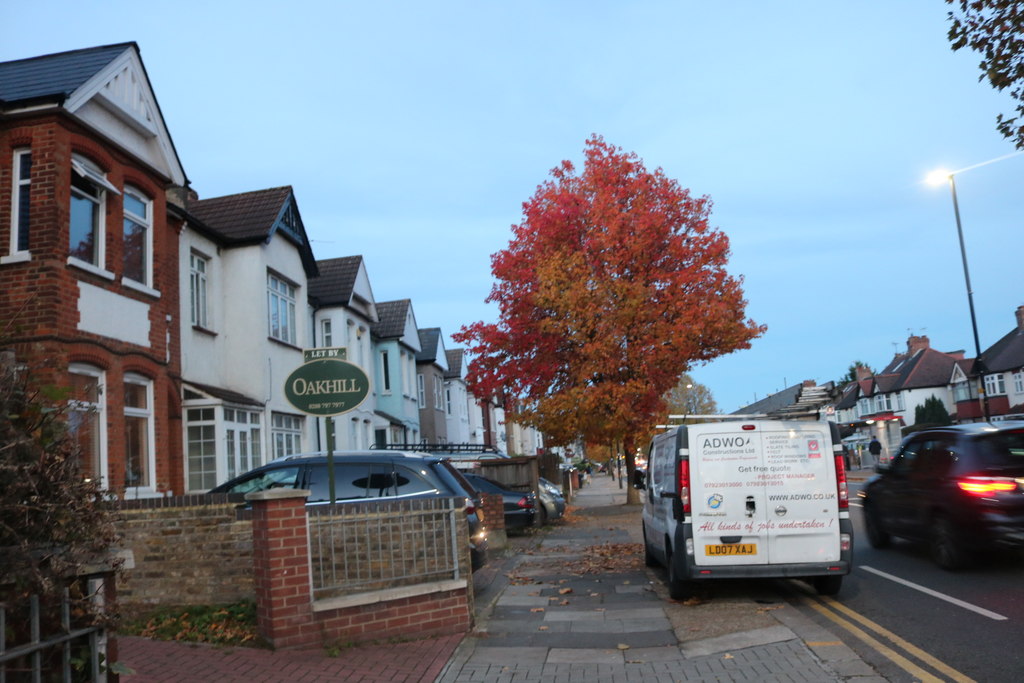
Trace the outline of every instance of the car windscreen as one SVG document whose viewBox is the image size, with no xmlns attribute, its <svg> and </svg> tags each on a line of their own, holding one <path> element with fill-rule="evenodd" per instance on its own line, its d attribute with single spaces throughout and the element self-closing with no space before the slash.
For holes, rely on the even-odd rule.
<svg viewBox="0 0 1024 683">
<path fill-rule="evenodd" d="M 300 467 L 280 467 L 254 472 L 221 491 L 225 493 L 248 493 L 262 491 L 273 488 L 296 488 Z"/>
</svg>

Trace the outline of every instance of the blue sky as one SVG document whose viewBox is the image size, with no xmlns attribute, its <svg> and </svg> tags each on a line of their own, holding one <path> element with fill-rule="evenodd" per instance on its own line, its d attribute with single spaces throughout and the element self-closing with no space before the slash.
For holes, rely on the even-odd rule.
<svg viewBox="0 0 1024 683">
<path fill-rule="evenodd" d="M 749 315 L 769 329 L 752 347 L 692 370 L 727 412 L 807 378 L 822 382 L 838 378 L 855 359 L 880 370 L 911 334 L 926 334 L 939 350 L 974 349 L 949 188 L 929 188 L 921 179 L 936 166 L 958 169 L 1014 152 L 994 129 L 996 114 L 1013 110 L 1013 100 L 978 81 L 977 55 L 948 49 L 946 5 L 942 0 L 732 2 L 559 0 L 503 2 L 190 2 L 151 6 L 114 0 L 93 4 L 40 0 L 0 6 L 0 61 L 131 40 L 137 42 L 186 172 L 202 198 L 291 184 L 318 259 L 363 254 L 377 300 L 412 298 L 420 327 L 440 327 L 447 336 L 465 324 L 496 315 L 483 301 L 490 289 L 490 255 L 506 245 L 524 202 L 562 159 L 580 160 L 586 137 L 596 132 L 714 202 L 712 222 L 732 239 L 731 274 L 744 277 Z M 1023 154 L 963 173 L 957 183 L 983 349 L 1014 327 L 1014 310 L 1024 302 L 1021 268 Z"/>
</svg>

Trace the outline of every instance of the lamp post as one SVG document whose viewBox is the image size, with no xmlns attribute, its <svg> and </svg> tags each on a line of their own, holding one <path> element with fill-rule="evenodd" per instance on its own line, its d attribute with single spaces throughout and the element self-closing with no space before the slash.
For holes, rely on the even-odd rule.
<svg viewBox="0 0 1024 683">
<path fill-rule="evenodd" d="M 1023 152 L 1019 151 L 1004 156 L 960 169 L 956 171 L 937 170 L 928 175 L 927 181 L 933 185 L 938 185 L 947 180 L 950 187 L 961 254 L 975 346 L 976 356 L 975 370 L 978 377 L 978 393 L 982 400 L 982 409 L 985 422 L 989 421 L 990 415 L 988 395 L 985 391 L 984 382 L 985 369 L 980 344 L 971 282 L 956 189 L 955 176 L 963 172 L 1012 157 Z"/>
</svg>

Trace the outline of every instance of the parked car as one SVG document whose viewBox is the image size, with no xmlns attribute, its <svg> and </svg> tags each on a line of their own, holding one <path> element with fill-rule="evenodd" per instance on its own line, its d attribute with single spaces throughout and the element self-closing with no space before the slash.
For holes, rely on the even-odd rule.
<svg viewBox="0 0 1024 683">
<path fill-rule="evenodd" d="M 503 498 L 505 526 L 507 530 L 521 529 L 533 526 L 535 519 L 536 498 L 533 492 L 514 491 L 506 488 L 498 482 L 478 474 L 463 471 L 462 474 L 476 490 L 482 493 L 500 494 Z"/>
<path fill-rule="evenodd" d="M 537 526 L 542 526 L 548 522 L 562 517 L 566 507 L 566 502 L 560 487 L 543 478 L 538 478 L 538 498 L 539 502 L 537 514 Z"/>
<path fill-rule="evenodd" d="M 487 541 L 481 502 L 475 488 L 446 460 L 425 454 L 390 451 L 343 451 L 334 454 L 335 495 L 338 502 L 346 502 L 387 499 L 393 500 L 452 496 L 465 498 L 473 569 L 481 567 L 486 561 Z M 311 490 L 307 505 L 324 505 L 330 502 L 328 465 L 326 453 L 313 453 L 283 457 L 215 487 L 209 493 L 247 493 L 281 487 Z"/>
<path fill-rule="evenodd" d="M 967 566 L 983 552 L 998 549 L 1024 547 L 1024 421 L 968 424 L 924 429 L 907 437 L 890 463 L 876 465 L 877 474 L 866 483 L 861 493 L 866 529 L 870 544 L 877 548 L 887 547 L 894 536 L 928 542 L 932 559 L 941 567 L 952 570 Z"/>
</svg>

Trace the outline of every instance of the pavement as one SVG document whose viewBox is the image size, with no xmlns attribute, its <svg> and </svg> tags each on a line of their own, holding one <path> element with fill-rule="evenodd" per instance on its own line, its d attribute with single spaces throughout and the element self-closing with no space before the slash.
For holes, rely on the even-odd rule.
<svg viewBox="0 0 1024 683">
<path fill-rule="evenodd" d="M 119 636 L 119 660 L 134 673 L 120 676 L 127 683 L 158 681 L 338 681 L 353 683 L 511 683 L 584 681 L 588 683 L 708 681 L 852 681 L 867 683 L 884 680 L 836 636 L 764 587 L 732 584 L 711 590 L 694 600 L 679 603 L 668 598 L 662 571 L 644 568 L 639 507 L 625 505 L 626 490 L 606 475 L 597 474 L 575 495 L 566 518 L 538 532 L 510 538 L 510 548 L 474 575 L 476 624 L 469 635 L 352 647 L 337 652 L 227 648 Z M 854 470 L 850 479 L 862 479 L 869 472 Z"/>
</svg>

